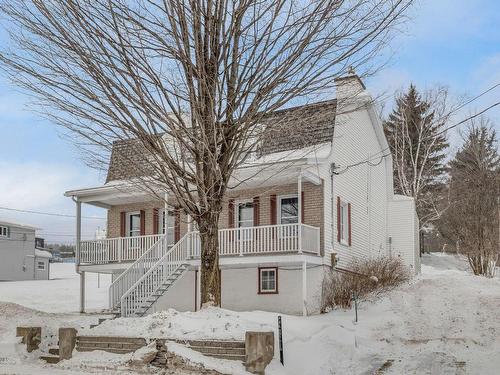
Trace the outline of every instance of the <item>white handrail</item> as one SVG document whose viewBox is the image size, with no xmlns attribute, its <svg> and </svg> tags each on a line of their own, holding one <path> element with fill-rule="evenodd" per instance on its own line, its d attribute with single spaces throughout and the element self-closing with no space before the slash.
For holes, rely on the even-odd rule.
<svg viewBox="0 0 500 375">
<path fill-rule="evenodd" d="M 147 250 L 133 263 L 113 281 L 109 288 L 109 305 L 111 310 L 113 310 L 119 306 L 121 296 L 145 274 L 166 252 L 166 248 L 163 244 L 166 235 L 160 235 L 155 243 Z"/>
<path fill-rule="evenodd" d="M 140 256 L 163 236 L 162 234 L 158 235 L 150 235 L 127 237 L 112 238 L 99 240 L 83 241 L 80 242 L 80 251 L 79 258 L 81 264 L 103 264 L 113 262 L 134 261 L 140 257 Z"/>
<path fill-rule="evenodd" d="M 189 253 L 188 245 L 193 241 L 188 241 L 194 236 L 194 232 L 190 232 L 185 235 L 152 266 L 141 276 L 133 286 L 122 295 L 120 300 L 121 316 L 124 317 L 130 316 L 136 313 L 138 309 L 142 308 L 147 300 L 164 284 L 180 266 L 186 263 Z M 164 237 L 160 242 L 166 248 L 166 240 Z"/>
</svg>

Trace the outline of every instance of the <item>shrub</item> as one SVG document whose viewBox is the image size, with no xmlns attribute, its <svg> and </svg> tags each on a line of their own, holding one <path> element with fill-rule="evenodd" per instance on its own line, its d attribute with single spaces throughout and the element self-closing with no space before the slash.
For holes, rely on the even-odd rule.
<svg viewBox="0 0 500 375">
<path fill-rule="evenodd" d="M 375 296 L 392 289 L 410 279 L 410 273 L 408 269 L 399 258 L 379 257 L 366 260 L 357 260 L 350 263 L 347 270 L 342 270 L 337 268 L 333 269 L 331 273 L 325 277 L 323 284 L 323 290 L 322 313 L 337 307 L 346 308 L 351 308 L 352 297 L 353 293 L 357 294 L 358 298 L 363 299 L 371 296 Z"/>
</svg>

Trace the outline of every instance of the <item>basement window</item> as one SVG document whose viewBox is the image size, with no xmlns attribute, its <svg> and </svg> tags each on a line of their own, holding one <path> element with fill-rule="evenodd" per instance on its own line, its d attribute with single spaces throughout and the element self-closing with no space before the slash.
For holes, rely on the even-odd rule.
<svg viewBox="0 0 500 375">
<path fill-rule="evenodd" d="M 278 267 L 268 267 L 266 268 L 259 268 L 259 294 L 278 294 Z"/>
</svg>

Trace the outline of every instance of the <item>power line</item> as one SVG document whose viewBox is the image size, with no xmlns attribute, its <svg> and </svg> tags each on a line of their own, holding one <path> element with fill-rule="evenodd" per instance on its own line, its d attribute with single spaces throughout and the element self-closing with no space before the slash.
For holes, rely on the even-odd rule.
<svg viewBox="0 0 500 375">
<path fill-rule="evenodd" d="M 500 105 L 500 101 L 489 106 L 473 115 L 470 116 L 453 125 L 450 126 L 435 134 L 431 137 L 424 138 L 424 140 L 432 138 L 434 138 L 439 135 L 444 133 L 456 127 L 483 114 L 489 110 L 499 105 Z"/>
<path fill-rule="evenodd" d="M 72 218 L 76 218 L 76 216 L 74 215 L 63 214 L 38 211 L 19 209 L 4 207 L 0 207 L 0 210 L 14 211 L 17 212 L 35 214 L 52 216 L 61 217 Z M 91 219 L 102 220 L 106 220 L 106 218 L 89 216 L 81 216 L 82 219 Z"/>
</svg>

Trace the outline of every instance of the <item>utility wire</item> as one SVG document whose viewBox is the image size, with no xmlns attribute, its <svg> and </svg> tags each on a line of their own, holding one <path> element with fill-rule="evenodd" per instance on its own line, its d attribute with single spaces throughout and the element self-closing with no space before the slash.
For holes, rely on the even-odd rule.
<svg viewBox="0 0 500 375">
<path fill-rule="evenodd" d="M 44 212 L 40 211 L 27 210 L 12 208 L 4 207 L 0 207 L 0 210 L 14 211 L 17 212 L 35 214 L 53 216 L 59 217 L 76 218 L 76 216 L 74 215 L 63 214 L 57 213 Z M 106 218 L 99 217 L 85 216 L 81 216 L 82 219 L 91 219 L 102 220 L 106 220 Z"/>
</svg>

